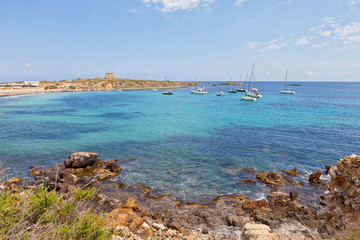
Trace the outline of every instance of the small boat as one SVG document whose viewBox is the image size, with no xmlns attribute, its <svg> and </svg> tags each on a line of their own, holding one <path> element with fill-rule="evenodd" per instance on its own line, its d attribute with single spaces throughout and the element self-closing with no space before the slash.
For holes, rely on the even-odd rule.
<svg viewBox="0 0 360 240">
<path fill-rule="evenodd" d="M 159 89 L 150 89 L 153 91 L 157 91 Z"/>
<path fill-rule="evenodd" d="M 219 96 L 224 96 L 226 95 L 222 92 L 220 92 L 215 95 Z"/>
<path fill-rule="evenodd" d="M 206 92 L 204 88 L 199 88 L 197 89 L 189 91 L 192 93 L 190 94 L 193 94 L 204 95 L 208 93 L 209 92 Z"/>
<path fill-rule="evenodd" d="M 245 87 L 248 75 L 248 72 L 246 75 L 245 82 L 241 84 L 243 84 L 243 86 L 241 88 L 237 89 L 237 92 L 247 92 L 247 89 Z M 242 79 L 242 74 L 240 74 L 240 83 Z"/>
<path fill-rule="evenodd" d="M 237 93 L 237 90 L 235 89 L 231 89 L 227 91 L 230 93 Z"/>
<path fill-rule="evenodd" d="M 162 93 L 165 95 L 173 95 L 173 92 L 171 90 L 167 90 Z"/>
<path fill-rule="evenodd" d="M 246 96 L 242 96 L 241 99 L 241 100 L 248 101 L 257 101 L 257 98 L 255 97 Z"/>
<path fill-rule="evenodd" d="M 243 88 L 239 88 L 241 89 L 238 89 L 235 91 L 240 92 L 247 92 L 247 89 Z"/>
<path fill-rule="evenodd" d="M 218 86 L 216 84 L 212 84 L 212 86 Z"/>
<path fill-rule="evenodd" d="M 287 84 L 287 69 L 286 72 L 285 79 L 284 90 L 280 90 L 280 94 L 295 94 L 295 91 L 289 88 L 286 88 Z"/>
</svg>

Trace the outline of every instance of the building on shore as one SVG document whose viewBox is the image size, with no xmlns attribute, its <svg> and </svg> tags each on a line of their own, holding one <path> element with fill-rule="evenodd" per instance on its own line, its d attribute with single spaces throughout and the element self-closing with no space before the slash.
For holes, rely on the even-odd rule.
<svg viewBox="0 0 360 240">
<path fill-rule="evenodd" d="M 115 79 L 115 74 L 113 73 L 105 73 L 105 79 Z"/>
<path fill-rule="evenodd" d="M 39 81 L 24 81 L 23 86 L 32 87 L 38 87 L 40 83 Z"/>
</svg>

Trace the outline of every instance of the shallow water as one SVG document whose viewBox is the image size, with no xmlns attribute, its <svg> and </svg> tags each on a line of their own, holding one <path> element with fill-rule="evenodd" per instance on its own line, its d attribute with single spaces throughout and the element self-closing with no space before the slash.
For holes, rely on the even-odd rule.
<svg viewBox="0 0 360 240">
<path fill-rule="evenodd" d="M 179 199 L 187 201 L 196 201 L 224 194 L 234 193 L 248 195 L 254 199 L 263 198 L 268 189 L 260 183 L 254 184 L 241 183 L 242 179 L 251 178 L 255 175 L 240 170 L 244 168 L 255 168 L 261 171 L 279 171 L 298 167 L 301 174 L 295 180 L 300 181 L 306 179 L 309 173 L 316 170 L 324 170 L 324 164 L 334 165 L 341 158 L 353 153 L 360 154 L 360 83 L 304 83 L 299 87 L 294 87 L 296 95 L 279 95 L 281 83 L 269 82 L 259 82 L 258 86 L 264 97 L 256 102 L 240 102 L 240 93 L 234 94 L 227 93 L 228 86 L 207 86 L 208 95 L 191 95 L 188 89 L 175 89 L 172 96 L 164 95 L 159 91 L 87 92 L 67 93 L 54 93 L 0 98 L 0 160 L 6 161 L 6 165 L 10 167 L 10 174 L 25 175 L 30 164 L 44 168 L 64 160 L 74 151 L 89 151 L 98 152 L 102 160 L 136 158 L 136 161 L 125 163 L 123 175 L 116 179 L 130 184 L 145 183 L 152 187 L 156 193 L 171 192 Z M 215 96 L 218 91 L 225 91 L 226 97 Z"/>
</svg>

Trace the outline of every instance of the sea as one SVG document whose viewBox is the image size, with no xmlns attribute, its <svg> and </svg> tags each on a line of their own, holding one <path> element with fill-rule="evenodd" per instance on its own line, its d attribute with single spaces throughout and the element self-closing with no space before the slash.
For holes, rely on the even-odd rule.
<svg viewBox="0 0 360 240">
<path fill-rule="evenodd" d="M 206 87 L 207 95 L 191 95 L 189 89 L 173 89 L 174 95 L 162 95 L 163 90 L 114 91 L 92 92 L 65 92 L 3 97 L 0 98 L 0 160 L 8 170 L 7 177 L 18 176 L 27 177 L 30 165 L 45 169 L 62 162 L 73 152 L 80 151 L 97 152 L 102 160 L 119 159 L 123 168 L 122 174 L 111 181 L 124 183 L 128 185 L 144 184 L 150 187 L 154 194 L 172 193 L 177 199 L 184 201 L 203 201 L 225 194 L 247 195 L 252 199 L 263 199 L 271 189 L 260 182 L 254 184 L 244 183 L 243 179 L 254 178 L 254 172 L 270 171 L 279 172 L 285 169 L 298 168 L 299 176 L 291 180 L 298 182 L 306 182 L 310 173 L 318 170 L 325 171 L 324 165 L 335 165 L 340 159 L 353 154 L 360 154 L 360 82 L 297 82 L 302 85 L 291 87 L 296 91 L 295 95 L 278 94 L 284 83 L 278 82 L 257 82 L 257 86 L 264 97 L 255 102 L 240 101 L 241 93 L 228 93 L 228 89 L 241 87 L 223 85 L 219 82 L 199 82 Z M 222 90 L 226 96 L 215 96 Z M 328 177 L 324 173 L 323 180 Z"/>
</svg>

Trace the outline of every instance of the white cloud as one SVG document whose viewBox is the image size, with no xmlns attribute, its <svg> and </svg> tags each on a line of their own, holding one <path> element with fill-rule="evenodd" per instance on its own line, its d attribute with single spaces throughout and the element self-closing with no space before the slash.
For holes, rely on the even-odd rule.
<svg viewBox="0 0 360 240">
<path fill-rule="evenodd" d="M 249 41 L 251 42 L 248 42 L 248 47 L 252 49 L 255 48 L 259 47 L 260 43 L 261 42 L 256 41 L 258 42 Z"/>
<path fill-rule="evenodd" d="M 154 4 L 162 6 L 157 8 L 164 12 L 170 12 L 178 10 L 184 10 L 199 7 L 203 7 L 207 6 L 215 0 L 143 0 L 144 3 L 149 4 L 153 3 Z"/>
<path fill-rule="evenodd" d="M 241 7 L 242 5 L 246 0 L 236 0 L 235 3 L 236 6 Z"/>
<path fill-rule="evenodd" d="M 306 69 L 305 74 L 309 76 L 314 76 L 314 72 L 309 70 L 307 70 Z"/>
<path fill-rule="evenodd" d="M 350 23 L 344 26 L 337 26 L 334 31 L 334 34 L 340 39 L 346 42 L 360 42 L 360 22 L 350 22 Z"/>
<path fill-rule="evenodd" d="M 289 4 L 292 2 L 289 0 L 284 0 L 286 1 L 282 1 L 277 4 L 279 5 Z"/>
<path fill-rule="evenodd" d="M 26 67 L 31 67 L 33 65 L 31 63 L 27 62 L 25 62 L 24 65 Z"/>
<path fill-rule="evenodd" d="M 264 42 L 262 43 L 258 41 L 252 41 L 248 42 L 248 47 L 251 49 L 262 47 L 262 50 L 260 51 L 273 50 L 278 50 L 287 45 L 284 42 L 283 44 L 283 39 L 275 39 L 273 40 L 268 42 Z"/>
<path fill-rule="evenodd" d="M 330 31 L 322 31 L 324 32 L 320 32 L 320 34 L 321 36 L 330 37 L 330 35 L 333 33 Z"/>
<path fill-rule="evenodd" d="M 278 44 L 270 44 L 272 45 L 268 45 L 267 48 L 266 46 L 264 50 L 277 50 L 282 48 L 282 46 Z"/>
<path fill-rule="evenodd" d="M 295 44 L 296 46 L 301 45 L 305 45 L 309 43 L 311 42 L 309 41 L 313 38 L 312 37 L 306 36 L 302 36 Z"/>
<path fill-rule="evenodd" d="M 326 42 L 325 42 L 321 44 L 314 44 L 313 47 L 318 48 L 322 48 L 330 45 L 330 43 Z"/>
</svg>

